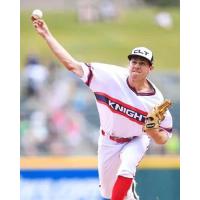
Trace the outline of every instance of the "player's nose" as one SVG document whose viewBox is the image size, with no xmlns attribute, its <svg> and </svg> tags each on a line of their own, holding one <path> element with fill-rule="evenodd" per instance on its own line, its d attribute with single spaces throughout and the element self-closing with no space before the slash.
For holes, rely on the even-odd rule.
<svg viewBox="0 0 200 200">
<path fill-rule="evenodd" d="M 141 67 L 139 63 L 134 63 L 133 68 L 138 69 Z"/>
</svg>

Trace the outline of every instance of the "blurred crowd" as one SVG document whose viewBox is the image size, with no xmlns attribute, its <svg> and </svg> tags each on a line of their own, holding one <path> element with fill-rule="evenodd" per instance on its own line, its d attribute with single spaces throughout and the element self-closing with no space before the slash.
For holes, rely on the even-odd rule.
<svg viewBox="0 0 200 200">
<path fill-rule="evenodd" d="M 97 144 L 99 132 L 99 120 L 94 95 L 89 90 L 85 84 L 71 72 L 69 72 L 63 67 L 56 63 L 52 62 L 48 66 L 44 66 L 36 56 L 31 55 L 27 57 L 27 62 L 21 71 L 21 100 L 20 111 L 20 136 L 21 156 L 46 155 L 96 155 L 97 149 Z M 165 145 L 157 145 L 153 143 L 147 153 L 150 154 L 179 154 L 179 134 L 175 132 L 171 140 Z"/>
</svg>

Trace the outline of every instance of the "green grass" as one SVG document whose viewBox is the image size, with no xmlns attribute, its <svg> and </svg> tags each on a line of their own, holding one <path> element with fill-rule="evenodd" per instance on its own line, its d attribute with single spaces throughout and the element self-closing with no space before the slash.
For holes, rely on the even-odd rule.
<svg viewBox="0 0 200 200">
<path fill-rule="evenodd" d="M 145 8 L 147 9 L 132 10 L 122 13 L 119 19 L 114 22 L 101 22 L 88 24 L 83 24 L 79 23 L 75 13 L 67 12 L 45 12 L 44 17 L 52 33 L 71 54 L 77 59 L 86 62 L 90 62 L 92 61 L 110 63 L 125 66 L 127 66 L 127 55 L 129 54 L 133 47 L 140 46 L 146 46 L 153 50 L 155 59 L 155 66 L 160 69 L 179 70 L 180 64 L 179 56 L 180 58 L 179 21 L 179 10 L 174 8 L 166 8 L 165 10 L 171 13 L 174 21 L 174 25 L 172 29 L 168 30 L 165 30 L 155 25 L 154 19 L 154 15 L 160 11 L 159 8 Z M 20 59 L 21 68 L 25 64 L 27 55 L 33 53 L 39 56 L 43 61 L 44 64 L 56 59 L 51 52 L 41 37 L 38 36 L 35 31 L 30 20 L 30 16 L 31 12 L 21 12 L 20 22 L 21 24 L 21 30 L 20 46 L 21 50 Z"/>
</svg>

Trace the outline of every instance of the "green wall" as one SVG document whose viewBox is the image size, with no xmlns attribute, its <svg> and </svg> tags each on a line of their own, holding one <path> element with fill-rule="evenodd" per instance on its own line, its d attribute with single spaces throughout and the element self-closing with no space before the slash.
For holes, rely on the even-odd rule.
<svg viewBox="0 0 200 200">
<path fill-rule="evenodd" d="M 179 200 L 180 198 L 180 170 L 178 169 L 139 169 L 136 175 L 136 177 L 137 185 L 136 190 L 141 200 Z"/>
</svg>

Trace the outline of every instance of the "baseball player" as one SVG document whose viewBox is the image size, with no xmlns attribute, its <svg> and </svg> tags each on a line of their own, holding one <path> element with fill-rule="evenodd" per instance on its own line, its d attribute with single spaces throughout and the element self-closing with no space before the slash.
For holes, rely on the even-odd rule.
<svg viewBox="0 0 200 200">
<path fill-rule="evenodd" d="M 52 51 L 61 63 L 70 71 L 74 73 L 88 86 L 95 96 L 100 119 L 100 132 L 98 144 L 98 167 L 101 197 L 106 200 L 135 200 L 139 199 L 135 192 L 135 180 L 136 168 L 143 157 L 148 148 L 150 141 L 153 140 L 158 144 L 165 144 L 171 136 L 172 126 L 172 118 L 168 109 L 165 114 L 162 120 L 156 119 L 152 124 L 152 118 L 151 113 L 155 106 L 163 102 L 163 97 L 161 93 L 158 89 L 147 77 L 153 68 L 153 56 L 152 51 L 144 47 L 140 47 L 134 48 L 128 57 L 129 63 L 129 69 L 113 65 L 98 63 L 86 63 L 75 60 L 54 37 L 49 30 L 47 25 L 43 19 L 36 19 L 32 21 L 36 30 L 44 39 Z"/>
</svg>

